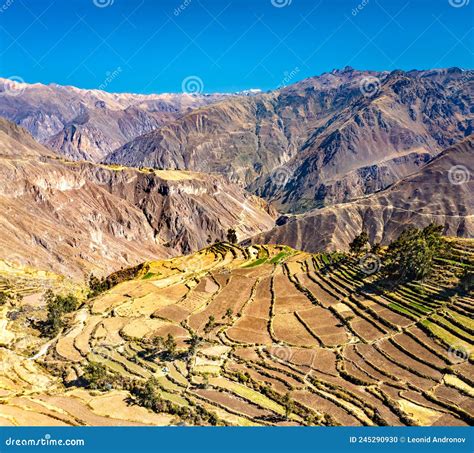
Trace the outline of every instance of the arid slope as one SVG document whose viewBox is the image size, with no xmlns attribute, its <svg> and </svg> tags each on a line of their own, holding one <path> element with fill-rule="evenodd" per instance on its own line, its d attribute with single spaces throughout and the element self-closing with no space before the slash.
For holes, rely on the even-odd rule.
<svg viewBox="0 0 474 453">
<path fill-rule="evenodd" d="M 311 211 L 305 214 L 280 219 L 278 226 L 253 238 L 249 242 L 260 244 L 282 243 L 312 252 L 324 250 L 347 249 L 349 242 L 364 229 L 368 232 L 372 243 L 377 242 L 387 243 L 396 238 L 401 231 L 409 226 L 423 227 L 432 222 L 443 225 L 445 235 L 474 238 L 474 134 L 463 141 L 447 149 L 418 172 L 375 194 L 349 202 Z"/>
<path fill-rule="evenodd" d="M 66 161 L 36 143 L 26 131 L 2 119 L 0 125 L 0 227 L 2 231 L 0 238 L 0 258 L 77 277 L 93 269 L 105 273 L 149 259 L 191 252 L 199 249 L 214 241 L 224 239 L 229 227 L 235 227 L 239 239 L 267 230 L 273 225 L 274 214 L 264 201 L 245 193 L 238 187 L 215 175 L 175 171 L 153 171 Z"/>
</svg>

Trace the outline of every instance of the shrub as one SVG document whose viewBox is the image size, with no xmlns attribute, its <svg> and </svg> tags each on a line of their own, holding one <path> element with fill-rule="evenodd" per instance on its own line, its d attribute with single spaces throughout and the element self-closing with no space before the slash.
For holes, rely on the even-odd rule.
<svg viewBox="0 0 474 453">
<path fill-rule="evenodd" d="M 0 306 L 4 305 L 12 299 L 12 296 L 9 294 L 3 291 L 0 291 Z"/>
<path fill-rule="evenodd" d="M 206 333 L 208 333 L 214 328 L 215 324 L 215 317 L 212 315 L 210 315 L 208 319 L 208 321 L 204 327 L 205 334 Z"/>
<path fill-rule="evenodd" d="M 4 291 L 0 291 L 0 306 L 1 306 L 9 302 L 20 302 L 23 298 L 24 297 L 20 294 L 9 292 Z"/>
<path fill-rule="evenodd" d="M 282 404 L 285 409 L 285 414 L 286 418 L 289 418 L 292 412 L 293 414 L 295 407 L 294 401 L 291 398 L 289 393 L 286 393 L 284 397 L 282 399 Z"/>
<path fill-rule="evenodd" d="M 236 234 L 236 230 L 232 228 L 229 228 L 227 232 L 227 238 L 228 242 L 232 244 L 236 244 L 238 241 L 237 235 Z"/>
<path fill-rule="evenodd" d="M 167 352 L 169 356 L 174 357 L 174 356 L 176 352 L 177 345 L 175 340 L 173 336 L 169 333 L 166 340 L 162 343 Z"/>
<path fill-rule="evenodd" d="M 92 273 L 89 277 L 88 283 L 89 291 L 88 298 L 94 297 L 110 289 L 120 283 L 135 278 L 142 269 L 146 270 L 147 263 L 136 266 L 120 270 L 113 273 L 106 277 L 98 278 Z"/>
<path fill-rule="evenodd" d="M 381 251 L 381 244 L 378 242 L 377 242 L 373 244 L 371 248 L 371 253 L 375 255 L 379 255 Z"/>
<path fill-rule="evenodd" d="M 107 369 L 104 365 L 97 362 L 91 362 L 84 368 L 84 373 L 82 377 L 86 382 L 87 387 L 91 389 L 105 390 L 110 388 L 112 385 L 114 380 L 112 376 L 107 372 Z"/>
</svg>

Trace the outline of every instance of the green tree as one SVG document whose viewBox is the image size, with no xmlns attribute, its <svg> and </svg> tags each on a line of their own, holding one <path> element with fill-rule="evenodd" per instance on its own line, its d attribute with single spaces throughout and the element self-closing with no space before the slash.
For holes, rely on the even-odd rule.
<svg viewBox="0 0 474 453">
<path fill-rule="evenodd" d="M 89 290 L 88 298 L 90 298 L 94 297 L 108 289 L 107 281 L 103 278 L 99 279 L 92 273 L 89 278 L 88 284 Z"/>
<path fill-rule="evenodd" d="M 207 373 L 203 373 L 202 378 L 202 384 L 201 384 L 204 389 L 207 389 L 209 385 L 209 373 L 205 372 Z"/>
<path fill-rule="evenodd" d="M 93 389 L 97 389 L 101 390 L 108 389 L 112 382 L 112 378 L 107 374 L 107 369 L 104 365 L 97 362 L 91 362 L 86 365 L 82 377 L 87 383 L 88 388 Z"/>
<path fill-rule="evenodd" d="M 381 251 L 381 246 L 380 242 L 377 242 L 373 244 L 371 248 L 371 253 L 375 255 L 378 255 Z"/>
<path fill-rule="evenodd" d="M 431 274 L 433 268 L 434 258 L 440 254 L 446 247 L 446 243 L 442 237 L 443 226 L 431 224 L 423 229 L 419 229 L 411 227 L 403 231 L 397 239 L 390 244 L 384 257 L 384 272 L 390 280 L 408 281 L 411 280 L 422 280 Z"/>
<path fill-rule="evenodd" d="M 293 412 L 295 407 L 294 402 L 291 398 L 289 394 L 287 392 L 283 398 L 282 403 L 285 409 L 285 415 L 287 419 L 288 419 Z"/>
<path fill-rule="evenodd" d="M 350 252 L 354 254 L 358 254 L 365 248 L 368 243 L 369 239 L 368 235 L 366 231 L 362 231 L 359 235 L 355 237 L 353 241 L 349 244 L 350 250 Z"/>
<path fill-rule="evenodd" d="M 174 338 L 170 332 L 163 344 L 163 345 L 167 352 L 170 356 L 174 356 L 176 352 L 177 344 Z"/>
<path fill-rule="evenodd" d="M 151 344 L 154 350 L 162 348 L 164 344 L 164 340 L 162 336 L 154 336 L 151 340 Z"/>
<path fill-rule="evenodd" d="M 230 318 L 228 319 L 232 318 L 233 314 L 233 310 L 230 308 L 228 308 L 225 313 L 224 318 Z"/>
<path fill-rule="evenodd" d="M 64 326 L 65 324 L 62 318 L 63 313 L 57 305 L 53 304 L 48 307 L 48 311 L 47 315 L 46 324 L 44 330 L 45 335 L 51 337 L 55 337 Z"/>
<path fill-rule="evenodd" d="M 208 333 L 214 328 L 215 324 L 215 317 L 212 315 L 210 315 L 208 319 L 208 321 L 204 327 L 204 331 L 207 333 Z"/>
<path fill-rule="evenodd" d="M 188 357 L 193 357 L 201 340 L 201 339 L 195 332 L 191 332 L 191 337 L 189 341 L 190 342 L 190 346 L 188 352 Z"/>
<path fill-rule="evenodd" d="M 236 244 L 238 241 L 236 230 L 233 228 L 229 228 L 227 232 L 227 238 L 228 242 L 232 244 Z"/>
<path fill-rule="evenodd" d="M 63 318 L 64 314 L 73 312 L 77 309 L 79 302 L 77 298 L 72 294 L 64 295 L 55 295 L 51 289 L 48 289 L 44 295 L 44 299 L 46 303 L 47 312 L 47 316 L 43 326 L 43 333 L 47 336 L 52 337 L 56 336 L 65 325 Z"/>
</svg>

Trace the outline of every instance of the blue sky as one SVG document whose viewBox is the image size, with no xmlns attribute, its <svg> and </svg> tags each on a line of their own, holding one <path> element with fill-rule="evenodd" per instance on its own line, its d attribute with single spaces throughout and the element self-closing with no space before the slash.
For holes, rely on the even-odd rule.
<svg viewBox="0 0 474 453">
<path fill-rule="evenodd" d="M 204 92 L 235 91 L 253 88 L 272 89 L 290 79 L 294 81 L 348 65 L 362 69 L 391 70 L 458 66 L 473 69 L 474 30 L 474 0 L 0 0 L 0 75 L 4 77 L 19 77 L 28 82 L 56 83 L 91 88 L 107 85 L 107 91 L 148 93 L 155 92 L 181 92 L 184 79 L 193 75 L 201 79 Z"/>
</svg>

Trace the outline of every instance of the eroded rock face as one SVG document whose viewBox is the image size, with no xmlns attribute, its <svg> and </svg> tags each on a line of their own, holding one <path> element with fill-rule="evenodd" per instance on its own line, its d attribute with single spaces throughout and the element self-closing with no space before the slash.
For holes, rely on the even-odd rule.
<svg viewBox="0 0 474 453">
<path fill-rule="evenodd" d="M 432 157 L 471 133 L 473 116 L 470 99 L 474 71 L 451 70 L 375 72 L 346 68 L 297 83 L 277 91 L 249 97 L 234 97 L 193 111 L 186 115 L 128 143 L 106 157 L 106 162 L 169 168 L 217 172 L 245 185 L 253 192 L 275 203 L 280 210 L 291 212 L 303 212 L 313 208 L 349 200 L 381 189 L 416 171 Z M 367 80 L 372 81 L 375 88 L 368 91 Z"/>
<path fill-rule="evenodd" d="M 263 201 L 254 196 L 245 194 L 242 189 L 219 176 L 179 171 L 154 171 L 99 165 L 87 162 L 67 162 L 36 143 L 24 130 L 1 119 L 0 124 L 0 226 L 2 233 L 0 240 L 1 258 L 40 268 L 78 277 L 91 269 L 105 273 L 150 259 L 195 251 L 211 243 L 225 238 L 228 228 L 235 227 L 239 239 L 271 228 L 276 213 Z"/>
<path fill-rule="evenodd" d="M 68 86 L 35 84 L 22 84 L 13 93 L 7 89 L 1 89 L 12 82 L 0 78 L 0 115 L 27 129 L 38 141 L 55 150 L 69 159 L 99 161 L 106 155 L 134 138 L 161 126 L 194 108 L 209 104 L 223 98 L 223 95 L 200 95 L 178 94 L 147 95 L 125 94 L 113 94 L 98 90 L 83 90 Z"/>
<path fill-rule="evenodd" d="M 418 172 L 394 184 L 381 192 L 350 202 L 312 211 L 305 214 L 290 217 L 268 232 L 256 236 L 249 241 L 256 244 L 271 243 L 282 243 L 311 252 L 326 250 L 346 250 L 350 241 L 364 229 L 368 232 L 371 242 L 380 242 L 386 244 L 397 237 L 407 226 L 424 227 L 433 222 L 444 226 L 444 234 L 449 236 L 474 237 L 474 134 L 468 138 L 444 151 Z"/>
</svg>

